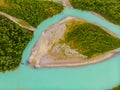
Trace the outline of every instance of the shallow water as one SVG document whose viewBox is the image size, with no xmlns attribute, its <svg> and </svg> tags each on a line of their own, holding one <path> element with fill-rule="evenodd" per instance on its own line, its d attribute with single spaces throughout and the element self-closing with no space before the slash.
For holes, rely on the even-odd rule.
<svg viewBox="0 0 120 90">
<path fill-rule="evenodd" d="M 11 90 L 9 89 L 16 90 L 60 90 L 105 90 L 117 85 L 120 84 L 120 69 L 119 71 L 120 65 L 120 54 L 117 55 L 107 61 L 97 64 L 87 66 L 83 67 L 71 68 L 52 68 L 38 69 L 34 69 L 26 65 L 20 65 L 20 66 L 17 70 L 12 72 L 8 72 L 4 74 L 0 74 L 0 90 Z M 63 19 L 67 16 L 74 16 L 85 19 L 86 20 L 90 22 L 98 23 L 98 24 L 107 28 L 111 31 L 115 33 L 120 36 L 120 26 L 117 26 L 92 14 L 89 12 L 79 10 L 71 9 L 66 8 L 61 14 L 56 15 L 53 17 L 48 19 L 39 25 L 37 29 L 34 34 L 34 37 L 28 45 L 23 54 L 22 61 L 24 63 L 26 63 L 28 58 L 30 54 L 30 52 L 35 43 L 43 31 L 47 29 L 50 26 L 58 22 Z"/>
</svg>

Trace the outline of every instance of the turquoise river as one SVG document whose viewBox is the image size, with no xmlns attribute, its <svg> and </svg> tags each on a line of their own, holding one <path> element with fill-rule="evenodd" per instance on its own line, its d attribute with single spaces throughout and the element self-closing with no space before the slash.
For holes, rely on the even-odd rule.
<svg viewBox="0 0 120 90">
<path fill-rule="evenodd" d="M 22 63 L 25 63 L 24 65 L 22 64 L 21 64 L 17 70 L 4 73 L 3 75 L 1 72 L 0 77 L 0 90 L 107 90 L 111 88 L 120 84 L 120 54 L 118 54 L 115 56 L 104 62 L 97 64 L 82 67 L 72 68 L 50 68 L 34 69 L 28 66 L 27 64 L 27 60 L 34 45 L 40 36 L 42 32 L 48 28 L 50 26 L 58 22 L 68 16 L 74 16 L 80 18 L 82 18 L 90 22 L 99 24 L 99 25 L 103 26 L 113 32 L 120 36 L 120 26 L 115 25 L 97 16 L 92 14 L 91 12 L 78 10 L 74 9 L 65 8 L 63 12 L 48 19 L 41 23 L 37 28 L 34 34 L 34 36 L 26 48 L 23 53 L 22 59 Z"/>
</svg>

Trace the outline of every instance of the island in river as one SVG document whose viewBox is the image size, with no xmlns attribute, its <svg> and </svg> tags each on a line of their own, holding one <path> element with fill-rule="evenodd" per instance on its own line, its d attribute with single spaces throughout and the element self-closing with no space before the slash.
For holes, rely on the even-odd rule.
<svg viewBox="0 0 120 90">
<path fill-rule="evenodd" d="M 120 47 L 120 38 L 115 33 L 111 32 L 105 28 L 98 25 L 94 23 L 91 23 L 79 18 L 69 16 L 69 17 L 66 18 L 58 23 L 53 25 L 43 32 L 39 39 L 32 50 L 31 54 L 28 61 L 31 66 L 38 67 L 65 67 L 82 66 L 96 63 L 101 62 L 110 58 L 118 53 L 119 52 L 115 50 Z"/>
<path fill-rule="evenodd" d="M 41 81 L 47 80 L 45 83 L 45 87 L 47 87 L 46 84 L 51 85 L 53 79 L 60 77 L 55 74 L 56 72 L 51 76 L 55 77 L 50 79 L 52 80 L 46 79 L 47 75 L 52 73 L 48 73 L 44 79 L 45 74 L 42 71 L 43 77 L 40 76 L 42 70 L 37 72 L 33 72 L 32 70 L 36 71 L 36 69 L 29 68 L 31 72 L 26 69 L 27 65 L 23 63 L 27 61 L 30 51 L 31 54 L 29 58 L 29 62 L 31 66 L 38 67 L 67 67 L 80 66 L 92 64 L 107 60 L 118 53 L 120 52 L 116 49 L 120 47 L 119 38 L 116 34 L 120 35 L 119 30 L 119 26 L 116 25 L 120 25 L 119 19 L 120 15 L 119 9 L 120 7 L 119 0 L 90 0 L 92 1 L 84 0 L 48 0 L 50 1 L 44 0 L 0 0 L 0 72 L 4 72 L 10 70 L 17 70 L 13 72 L 7 72 L 8 76 L 6 74 L 1 76 L 1 87 L 7 88 L 10 87 L 6 86 L 8 82 L 10 86 L 11 88 L 13 83 L 15 88 L 17 86 L 13 82 L 17 83 L 20 87 L 20 83 L 26 86 L 26 82 L 23 82 L 23 79 L 28 82 L 27 84 L 31 82 L 31 78 L 35 78 L 34 79 L 36 83 L 28 86 L 30 88 L 31 86 L 36 87 L 37 84 L 39 88 L 38 82 L 42 87 L 44 86 Z M 74 85 L 75 88 L 77 86 L 81 88 L 83 87 L 85 88 L 92 87 L 93 90 L 96 87 L 100 86 L 105 89 L 104 84 L 107 88 L 111 87 L 108 85 L 114 85 L 115 87 L 114 82 L 120 83 L 115 78 L 120 77 L 115 75 L 120 75 L 117 73 L 117 64 L 114 64 L 114 60 L 112 58 L 112 64 L 109 69 L 106 63 L 105 67 L 101 64 L 104 68 L 101 70 L 93 66 L 99 66 L 99 64 L 95 65 L 92 65 L 94 69 L 96 69 L 95 73 L 80 73 L 81 74 L 76 73 L 70 73 L 69 76 L 74 78 L 73 82 L 71 78 L 70 79 L 73 84 L 70 85 L 69 86 Z M 33 32 L 41 22 L 41 27 L 45 27 L 49 26 L 49 28 L 44 31 L 39 39 L 35 37 L 36 35 L 41 33 L 37 32 L 34 33 L 34 38 L 31 40 L 32 36 L 33 36 Z M 94 17 L 90 17 L 84 14 L 87 21 L 76 17 L 85 12 L 80 10 L 88 10 L 87 14 L 91 13 L 94 14 Z M 62 21 L 54 25 L 52 25 L 54 21 L 60 20 L 54 16 L 59 13 L 61 20 L 67 16 L 73 15 L 74 17 L 68 17 Z M 98 15 L 104 19 L 111 21 L 112 23 L 107 26 L 106 20 L 103 21 L 101 25 L 99 22 L 101 21 L 95 19 Z M 98 80 L 99 81 L 99 85 L 94 81 L 94 87 L 88 82 L 96 79 L 101 76 Z M 30 45 L 28 43 L 30 40 L 34 42 L 35 38 L 38 39 L 37 43 Z M 85 86 L 81 84 L 81 86 L 73 83 L 77 81 L 78 79 L 80 84 L 85 81 Z M 107 79 L 103 84 L 104 78 L 98 72 L 102 73 L 105 78 L 108 79 L 107 76 L 110 76 L 108 81 Z M 64 76 L 63 82 L 67 81 L 65 85 L 68 85 L 67 76 Z M 48 25 L 50 17 L 55 18 L 50 21 L 52 24 Z M 37 82 L 39 76 L 44 80 Z M 103 72 L 110 70 L 110 75 Z M 27 49 L 30 48 L 24 52 L 24 50 L 27 44 L 28 44 Z M 88 18 L 94 19 L 90 21 L 97 23 L 89 22 Z M 35 45 L 31 53 L 31 46 Z M 88 72 L 90 69 L 90 67 L 83 67 L 88 68 Z M 46 23 L 42 22 L 46 19 L 49 19 L 45 21 Z M 30 78 L 28 80 L 28 71 Z M 14 73 L 15 75 L 10 75 L 10 73 Z M 42 28 L 40 29 L 38 28 L 42 33 Z M 81 72 L 81 68 L 77 72 Z M 19 66 L 20 69 L 15 69 Z M 60 78 L 56 81 L 61 81 Z M 60 82 L 57 82 L 61 87 Z M 116 90 L 119 86 L 113 89 Z M 73 69 L 69 68 L 71 72 Z M 14 72 L 19 71 L 19 73 L 15 73 Z M 21 71 L 19 70 L 24 70 L 26 72 Z M 115 34 L 111 32 L 117 32 Z M 96 75 L 97 73 L 97 77 L 93 77 Z M 77 77 L 73 75 L 79 75 Z M 26 66 L 22 69 L 21 67 Z M 64 10 L 62 9 L 64 5 Z M 89 79 L 87 78 L 89 74 Z M 117 59 L 119 60 L 119 56 Z M 58 69 L 55 70 L 59 71 Z M 61 86 L 64 87 L 64 85 Z M 22 55 L 23 52 L 23 57 Z M 100 81 L 101 78 L 101 83 Z M 55 86 L 57 85 L 52 85 Z"/>
</svg>

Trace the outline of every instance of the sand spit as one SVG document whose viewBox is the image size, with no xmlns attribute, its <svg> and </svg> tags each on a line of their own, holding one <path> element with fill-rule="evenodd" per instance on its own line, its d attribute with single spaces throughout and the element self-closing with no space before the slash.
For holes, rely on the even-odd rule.
<svg viewBox="0 0 120 90">
<path fill-rule="evenodd" d="M 6 17 L 13 22 L 17 24 L 21 27 L 28 30 L 33 31 L 35 31 L 35 28 L 26 22 L 22 20 L 9 15 L 8 14 L 1 11 L 0 10 L 0 15 L 2 15 Z"/>
<path fill-rule="evenodd" d="M 112 57 L 116 55 L 116 52 L 112 51 L 105 53 L 94 58 L 85 60 L 76 60 L 73 58 L 70 60 L 59 60 L 53 61 L 46 63 L 42 64 L 41 62 L 39 65 L 35 65 L 36 68 L 43 68 L 47 67 L 45 68 L 49 67 L 47 68 L 58 67 L 76 67 L 85 66 L 98 63 L 105 61 Z"/>
</svg>

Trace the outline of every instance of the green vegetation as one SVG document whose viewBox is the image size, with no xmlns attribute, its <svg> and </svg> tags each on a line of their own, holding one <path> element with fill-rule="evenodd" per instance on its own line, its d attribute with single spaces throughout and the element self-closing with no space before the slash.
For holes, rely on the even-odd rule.
<svg viewBox="0 0 120 90">
<path fill-rule="evenodd" d="M 120 26 L 120 0 L 70 0 L 70 1 L 74 8 L 85 10 L 97 12 L 97 13 L 102 15 L 103 16 L 107 19 L 116 24 L 119 24 Z"/>
<path fill-rule="evenodd" d="M 24 20 L 33 26 L 36 27 L 44 20 L 48 18 L 53 16 L 54 15 L 61 12 L 63 10 L 63 6 L 60 4 L 55 2 L 44 0 L 0 0 L 0 11 L 2 11 L 8 13 L 8 14 L 13 16 L 17 18 L 23 19 Z"/>
<path fill-rule="evenodd" d="M 31 40 L 32 36 L 33 33 L 30 31 L 26 31 L 28 30 L 23 29 L 17 25 L 6 18 L 0 15 L 0 72 L 3 72 L 9 70 L 13 70 L 19 66 L 21 59 L 23 50 L 24 50 L 28 42 Z M 29 24 L 30 24 L 35 27 L 37 27 L 41 22 L 50 17 L 51 17 L 56 14 L 61 12 L 63 10 L 63 6 L 60 4 L 55 2 L 43 0 L 0 0 L 0 11 L 2 11 L 8 14 L 17 18 L 21 19 L 23 19 L 19 21 L 20 23 L 26 25 L 24 26 L 29 26 Z M 22 21 L 25 20 L 26 22 Z M 29 23 L 26 23 L 27 22 Z"/>
<path fill-rule="evenodd" d="M 112 90 L 120 90 L 120 85 L 118 86 L 113 88 Z"/>
<path fill-rule="evenodd" d="M 66 30 L 64 34 L 64 38 L 62 42 L 68 44 L 71 48 L 76 50 L 80 53 L 84 55 L 88 56 L 88 58 L 94 57 L 105 52 L 115 49 L 119 47 L 120 47 L 120 39 L 112 36 L 106 32 L 106 31 L 101 28 L 97 26 L 86 22 L 75 21 L 71 21 L 66 24 L 67 27 Z"/>
<path fill-rule="evenodd" d="M 16 24 L 12 22 L 6 18 L 0 15 L 0 72 L 4 72 L 8 70 L 13 70 L 18 67 L 21 61 L 22 53 L 28 43 L 31 39 L 33 35 L 34 34 L 30 31 L 23 29 L 19 26 Z"/>
</svg>

